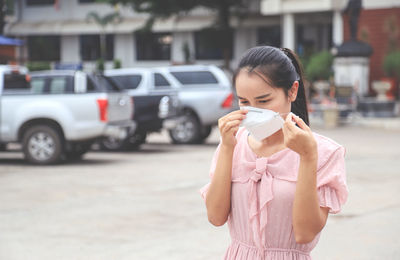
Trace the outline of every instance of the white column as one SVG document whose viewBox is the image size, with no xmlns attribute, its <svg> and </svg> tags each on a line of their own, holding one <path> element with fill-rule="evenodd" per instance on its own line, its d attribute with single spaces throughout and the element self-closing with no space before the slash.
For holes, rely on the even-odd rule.
<svg viewBox="0 0 400 260">
<path fill-rule="evenodd" d="M 121 66 L 124 67 L 131 67 L 136 59 L 136 54 L 135 43 L 133 34 L 115 34 L 114 37 L 114 58 L 120 60 L 121 62 Z"/>
<path fill-rule="evenodd" d="M 62 35 L 60 40 L 61 40 L 61 58 L 60 62 L 63 63 L 78 63 L 81 61 L 80 52 L 79 40 L 79 36 L 75 35 Z"/>
<path fill-rule="evenodd" d="M 282 47 L 284 47 L 294 50 L 295 46 L 295 26 L 294 15 L 290 13 L 287 13 L 283 15 L 283 23 L 282 33 L 283 31 L 282 37 L 283 35 L 282 44 L 283 42 Z"/>
<path fill-rule="evenodd" d="M 246 50 L 252 47 L 254 47 L 258 45 L 257 40 L 257 29 L 253 27 L 249 27 L 244 28 L 236 28 L 234 32 L 234 45 L 233 58 L 231 66 L 234 68 L 236 67 L 241 57 Z"/>
<path fill-rule="evenodd" d="M 338 46 L 339 44 L 340 46 L 343 42 L 343 20 L 340 11 L 334 11 L 333 20 L 333 43 Z"/>
</svg>

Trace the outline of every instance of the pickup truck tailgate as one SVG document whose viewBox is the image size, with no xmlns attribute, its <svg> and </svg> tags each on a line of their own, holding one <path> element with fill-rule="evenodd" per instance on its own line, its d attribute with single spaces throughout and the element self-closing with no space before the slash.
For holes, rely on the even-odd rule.
<svg viewBox="0 0 400 260">
<path fill-rule="evenodd" d="M 117 122 L 122 121 L 131 120 L 132 118 L 133 105 L 130 97 L 128 94 L 121 92 L 122 93 L 115 92 L 113 93 L 107 93 L 108 107 L 108 122 L 112 123 L 113 122 Z"/>
</svg>

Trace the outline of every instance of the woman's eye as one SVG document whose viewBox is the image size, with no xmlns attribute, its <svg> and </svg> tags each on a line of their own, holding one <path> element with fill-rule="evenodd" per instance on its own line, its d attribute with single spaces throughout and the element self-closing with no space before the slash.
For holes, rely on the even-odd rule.
<svg viewBox="0 0 400 260">
<path fill-rule="evenodd" d="M 247 101 L 240 101 L 241 104 L 247 104 L 249 102 Z"/>
<path fill-rule="evenodd" d="M 259 103 L 266 103 L 270 101 L 271 100 L 260 100 Z"/>
</svg>

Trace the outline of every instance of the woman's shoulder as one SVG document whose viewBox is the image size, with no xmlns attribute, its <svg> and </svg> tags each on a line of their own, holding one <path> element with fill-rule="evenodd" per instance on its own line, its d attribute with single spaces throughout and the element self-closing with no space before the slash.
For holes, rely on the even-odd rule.
<svg viewBox="0 0 400 260">
<path fill-rule="evenodd" d="M 332 139 L 330 138 L 315 132 L 313 132 L 314 137 L 316 140 L 319 148 L 320 146 L 329 150 L 336 150 L 342 148 L 343 146 Z"/>
<path fill-rule="evenodd" d="M 313 134 L 316 140 L 318 146 L 319 166 L 321 166 L 325 164 L 332 156 L 336 155 L 340 157 L 345 155 L 345 149 L 343 146 L 332 139 L 323 135 L 313 132 Z"/>
</svg>

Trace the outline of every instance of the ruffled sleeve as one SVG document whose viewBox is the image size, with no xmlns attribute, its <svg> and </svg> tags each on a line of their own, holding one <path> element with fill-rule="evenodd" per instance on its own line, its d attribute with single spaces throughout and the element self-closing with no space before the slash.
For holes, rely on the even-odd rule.
<svg viewBox="0 0 400 260">
<path fill-rule="evenodd" d="M 209 173 L 210 181 L 210 182 L 205 185 L 200 189 L 200 193 L 203 199 L 205 200 L 207 192 L 208 192 L 209 188 L 209 187 L 211 183 L 212 178 L 213 178 L 216 167 L 218 156 L 220 148 L 220 144 L 219 144 L 215 151 L 213 156 Z"/>
<path fill-rule="evenodd" d="M 317 183 L 319 202 L 321 207 L 329 207 L 329 213 L 337 213 L 341 211 L 342 205 L 346 202 L 348 195 L 348 191 L 346 181 L 345 162 L 344 158 L 345 154 L 345 150 L 343 146 L 338 146 L 333 149 L 329 149 L 322 152 L 326 152 L 321 157 L 326 159 L 321 162 L 321 164 L 317 171 Z"/>
</svg>

